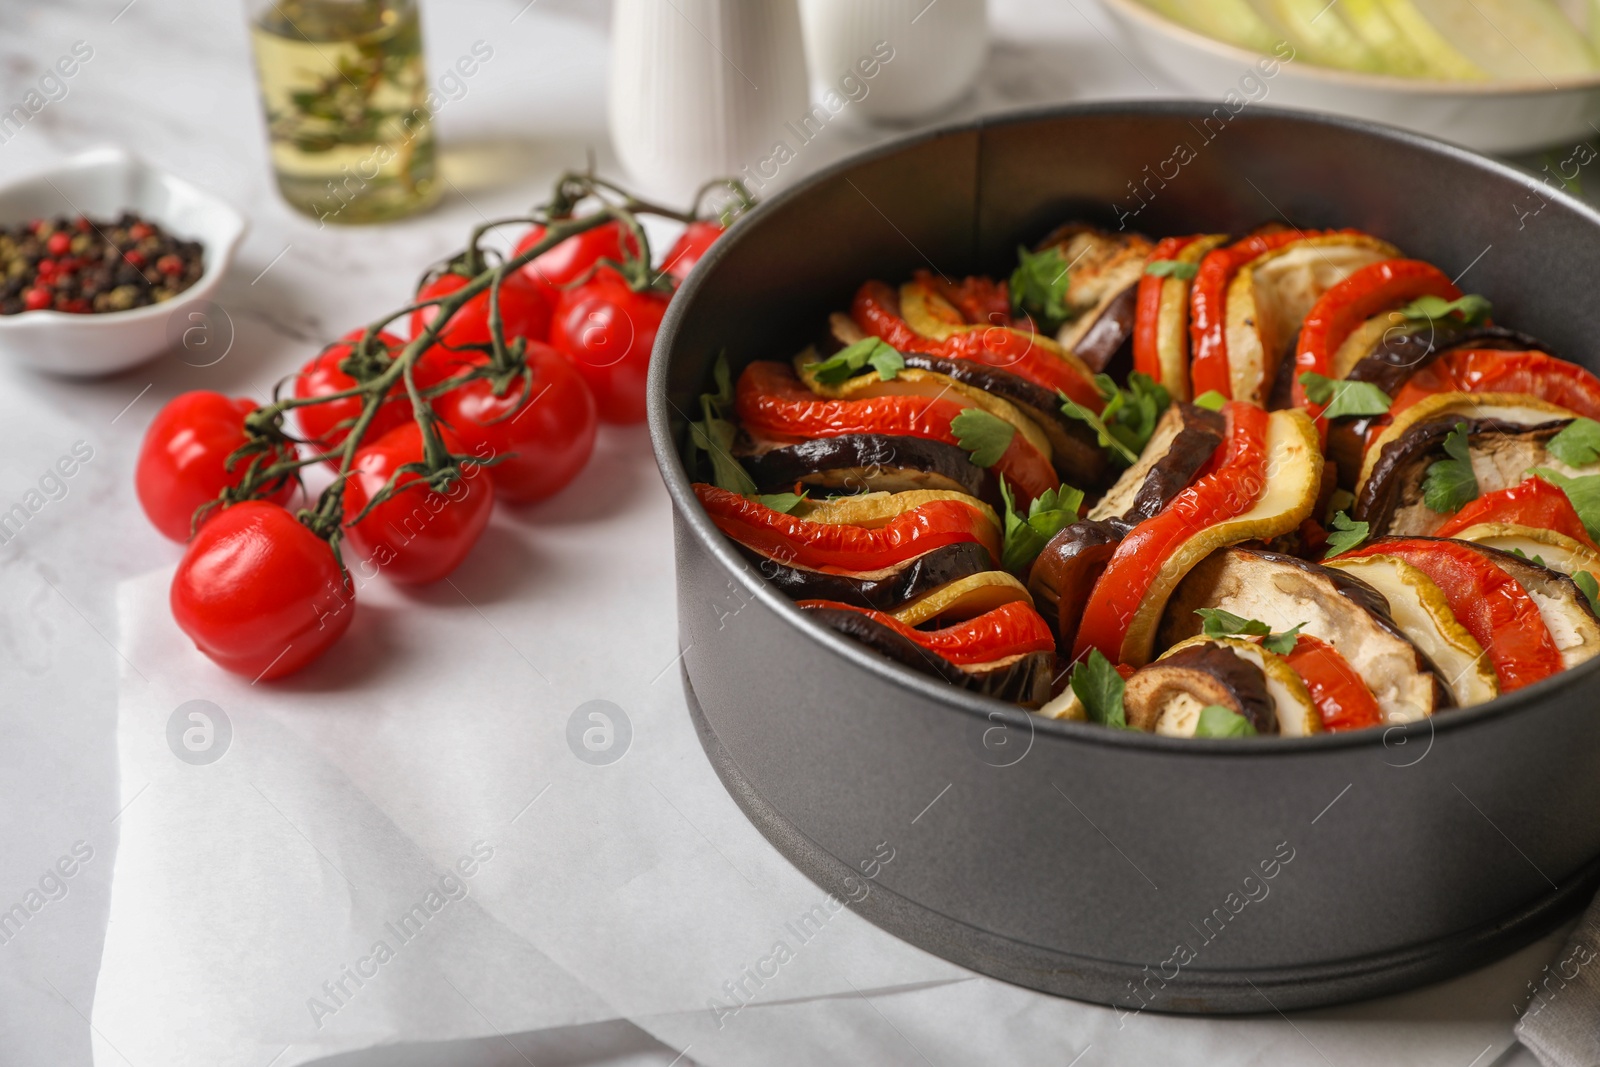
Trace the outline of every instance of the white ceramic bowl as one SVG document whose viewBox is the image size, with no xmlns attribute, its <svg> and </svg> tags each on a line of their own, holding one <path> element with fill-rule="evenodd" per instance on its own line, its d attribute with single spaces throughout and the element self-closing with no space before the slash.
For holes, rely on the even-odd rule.
<svg viewBox="0 0 1600 1067">
<path fill-rule="evenodd" d="M 1198 94 L 1221 102 L 1231 90 L 1237 98 L 1286 107 L 1329 112 L 1403 127 L 1482 151 L 1512 153 L 1562 145 L 1573 147 L 1594 137 L 1600 125 L 1600 74 L 1562 81 L 1444 82 L 1357 73 L 1297 62 L 1282 63 L 1274 77 L 1262 79 L 1257 68 L 1258 54 L 1199 34 L 1170 20 L 1136 0 L 1100 0 L 1150 68 Z M 1249 74 L 1256 82 L 1240 82 Z"/>
<path fill-rule="evenodd" d="M 41 371 L 68 376 L 98 376 L 122 370 L 161 354 L 181 332 L 186 313 L 205 303 L 218 285 L 246 231 L 247 219 L 230 205 L 187 182 L 153 168 L 121 148 L 96 149 L 70 159 L 56 167 L 0 186 L 0 219 L 10 226 L 30 218 L 85 214 L 93 218 L 117 217 L 126 209 L 158 224 L 179 238 L 201 242 L 205 269 L 196 284 L 168 301 L 120 312 L 76 314 L 47 310 L 0 316 L 0 355 Z"/>
</svg>

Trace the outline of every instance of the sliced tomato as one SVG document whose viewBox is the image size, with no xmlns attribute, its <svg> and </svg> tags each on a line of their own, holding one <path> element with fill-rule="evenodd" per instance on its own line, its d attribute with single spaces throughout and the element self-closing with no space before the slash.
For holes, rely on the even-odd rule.
<svg viewBox="0 0 1600 1067">
<path fill-rule="evenodd" d="M 1229 430 L 1225 450 L 1214 468 L 1176 496 L 1160 513 L 1138 525 L 1124 537 L 1091 593 L 1076 639 L 1072 657 L 1076 661 L 1095 648 L 1113 662 L 1119 661 L 1126 633 L 1139 605 L 1174 550 L 1192 536 L 1210 526 L 1243 513 L 1252 506 L 1265 487 L 1267 412 L 1253 405 L 1233 401 L 1224 408 Z"/>
<path fill-rule="evenodd" d="M 1301 635 L 1286 660 L 1305 683 L 1320 716 L 1325 730 L 1334 731 L 1361 729 L 1381 724 L 1383 720 L 1378 703 L 1364 681 L 1345 657 L 1330 644 L 1311 635 Z"/>
<path fill-rule="evenodd" d="M 1137 289 L 1133 349 L 1134 369 L 1161 383 L 1163 376 L 1158 341 L 1162 294 L 1166 277 L 1146 273 L 1140 276 Z M 1180 237 L 1167 237 L 1158 242 L 1151 254 L 1148 262 L 1171 261 L 1186 247 L 1200 239 L 1200 234 Z"/>
<path fill-rule="evenodd" d="M 885 282 L 868 281 L 858 291 L 851 307 L 851 317 L 864 332 L 876 336 L 902 352 L 918 352 L 980 363 L 1005 369 L 1053 391 L 1061 392 L 1075 402 L 1099 413 L 1106 402 L 1093 382 L 1031 333 L 1002 326 L 991 326 L 959 332 L 943 340 L 926 337 L 912 329 L 896 311 L 896 296 Z"/>
<path fill-rule="evenodd" d="M 1483 349 L 1461 349 L 1441 354 L 1438 358 L 1413 373 L 1395 397 L 1389 412 L 1390 419 L 1429 395 L 1444 392 L 1486 392 L 1527 394 L 1550 402 L 1589 418 L 1600 419 L 1600 379 L 1583 367 L 1542 352 Z"/>
<path fill-rule="evenodd" d="M 736 409 L 745 429 L 764 437 L 811 438 L 858 434 L 902 435 L 960 444 L 950 422 L 972 405 L 963 398 L 891 395 L 840 401 L 819 396 L 805 387 L 786 364 L 759 360 L 747 366 L 736 386 Z M 1030 501 L 1061 484 L 1048 458 L 1018 431 L 993 468 Z"/>
<path fill-rule="evenodd" d="M 1435 296 L 1449 301 L 1460 297 L 1460 290 L 1437 267 L 1419 260 L 1391 259 L 1365 266 L 1324 292 L 1302 324 L 1296 349 L 1291 402 L 1319 419 L 1324 406 L 1310 402 L 1298 377 L 1307 372 L 1329 376 L 1334 354 L 1356 328 L 1379 313 L 1401 307 L 1422 296 Z"/>
<path fill-rule="evenodd" d="M 705 483 L 693 487 L 708 515 L 723 533 L 741 544 L 774 559 L 832 573 L 884 570 L 934 549 L 951 544 L 970 542 L 983 543 L 998 564 L 999 552 L 998 530 L 976 507 L 954 500 L 935 500 L 894 516 L 883 525 L 871 527 L 810 521 L 768 508 L 752 499 Z"/>
<path fill-rule="evenodd" d="M 1566 493 L 1554 484 L 1537 477 L 1531 477 L 1516 486 L 1482 495 L 1467 504 L 1434 532 L 1434 536 L 1447 538 L 1479 523 L 1500 523 L 1554 531 L 1577 541 L 1589 548 L 1600 551 L 1584 526 Z"/>
<path fill-rule="evenodd" d="M 824 608 L 851 611 L 867 617 L 887 627 L 921 647 L 957 665 L 972 665 L 990 663 L 1013 656 L 1054 650 L 1054 639 L 1042 616 L 1025 602 L 1014 601 L 967 620 L 936 630 L 920 630 L 906 625 L 892 616 L 872 609 L 830 600 L 805 600 L 797 603 L 803 608 Z"/>
<path fill-rule="evenodd" d="M 1511 575 L 1474 549 L 1450 540 L 1426 538 L 1379 539 L 1344 554 L 1340 558 L 1356 558 L 1378 554 L 1395 556 L 1424 572 L 1441 590 L 1453 614 L 1487 652 L 1504 694 L 1562 671 L 1562 656 L 1532 597 Z"/>
</svg>

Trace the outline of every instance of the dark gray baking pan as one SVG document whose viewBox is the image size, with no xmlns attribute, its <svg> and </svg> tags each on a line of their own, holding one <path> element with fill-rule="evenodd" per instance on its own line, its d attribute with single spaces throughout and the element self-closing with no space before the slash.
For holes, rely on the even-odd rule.
<svg viewBox="0 0 1600 1067">
<path fill-rule="evenodd" d="M 813 624 L 761 579 L 699 509 L 678 451 L 717 352 L 733 363 L 792 356 L 868 277 L 900 281 L 922 266 L 951 275 L 1008 272 L 1017 246 L 1072 218 L 1160 234 L 1245 230 L 1274 217 L 1305 227 L 1359 226 L 1437 264 L 1494 301 L 1496 320 L 1538 335 L 1565 357 L 1600 367 L 1593 286 L 1600 277 L 1600 215 L 1555 190 L 1471 153 L 1387 128 L 1251 107 L 1236 116 L 1193 103 L 1118 103 L 1028 112 L 909 138 L 836 165 L 760 205 L 721 239 L 672 304 L 653 353 L 649 427 L 674 505 L 682 672 L 701 740 L 722 779 L 754 824 L 804 873 L 864 915 L 907 941 L 980 972 L 1054 994 L 1151 1011 L 1243 1012 L 1298 1008 L 1375 995 L 1454 974 L 1519 947 L 1572 913 L 1600 881 L 1600 662 L 1592 662 L 1494 702 L 1405 727 L 1310 738 L 1193 742 L 1042 719 L 914 673 Z"/>
</svg>

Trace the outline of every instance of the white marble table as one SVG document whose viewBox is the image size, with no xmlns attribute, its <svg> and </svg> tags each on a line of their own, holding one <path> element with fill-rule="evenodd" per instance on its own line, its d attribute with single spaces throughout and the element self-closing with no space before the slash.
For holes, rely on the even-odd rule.
<svg viewBox="0 0 1600 1067">
<path fill-rule="evenodd" d="M 195 0 L 61 0 L 0 6 L 0 107 L 20 100 L 48 65 L 81 39 L 95 50 L 67 90 L 0 145 L 0 178 L 23 173 L 89 147 L 115 141 L 227 198 L 250 213 L 253 228 L 219 297 L 236 327 L 235 346 L 223 362 L 201 370 L 172 355 L 114 378 L 88 383 L 53 380 L 0 365 L 0 508 L 22 495 L 77 440 L 89 442 L 95 453 L 67 488 L 0 550 L 0 905 L 8 906 L 79 841 L 93 851 L 66 889 L 0 945 L 0 1065 L 83 1065 L 90 1061 L 89 1019 L 106 922 L 119 807 L 114 735 L 118 637 L 112 599 L 116 582 L 174 562 L 177 550 L 148 529 L 130 491 L 134 456 L 143 428 L 163 400 L 188 388 L 259 393 L 334 334 L 385 310 L 427 262 L 454 249 L 479 218 L 517 210 L 541 196 L 554 174 L 595 150 L 604 171 L 611 157 L 605 134 L 605 4 L 572 0 L 424 0 L 430 66 L 439 71 L 479 38 L 491 41 L 496 53 L 439 116 L 449 190 L 440 208 L 424 218 L 375 230 L 323 229 L 286 209 L 271 190 L 242 17 L 236 3 Z M 1089 0 L 994 0 L 995 46 L 978 90 L 945 119 L 1033 103 L 1152 93 L 1152 86 L 1105 40 L 1106 24 Z M 1422 1026 L 1447 1042 L 1454 1023 L 1474 1022 L 1500 1035 L 1473 1066 L 1487 1064 L 1507 1045 L 1516 990 L 1543 962 L 1537 947 L 1472 980 L 1504 995 L 1468 997 L 1476 1017 L 1462 1018 L 1450 988 L 1355 1009 L 1351 1016 L 1399 1034 Z M 676 1053 L 623 1021 L 555 1033 L 521 1044 L 534 1062 L 670 1063 Z M 799 175 L 891 132 L 840 127 L 808 146 L 792 172 Z M 520 1062 L 504 1048 L 481 1047 L 370 1056 L 365 1062 Z"/>
</svg>

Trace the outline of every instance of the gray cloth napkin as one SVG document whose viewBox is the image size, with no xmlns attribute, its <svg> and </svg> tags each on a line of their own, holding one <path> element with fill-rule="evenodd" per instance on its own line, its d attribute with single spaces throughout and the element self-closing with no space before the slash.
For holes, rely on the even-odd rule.
<svg viewBox="0 0 1600 1067">
<path fill-rule="evenodd" d="M 1531 998 L 1516 1027 L 1517 1038 L 1535 1053 L 1545 1067 L 1600 1067 L 1600 897 L 1596 898 L 1563 949 L 1530 985 Z"/>
</svg>

